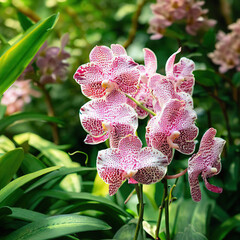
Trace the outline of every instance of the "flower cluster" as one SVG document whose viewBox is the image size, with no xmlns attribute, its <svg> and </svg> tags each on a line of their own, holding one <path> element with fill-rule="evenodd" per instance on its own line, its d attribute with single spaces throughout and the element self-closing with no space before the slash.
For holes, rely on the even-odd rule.
<svg viewBox="0 0 240 240">
<path fill-rule="evenodd" d="M 70 56 L 70 54 L 63 49 L 66 45 L 68 41 L 68 34 L 65 34 L 61 39 L 61 44 L 60 48 L 56 47 L 49 47 L 47 43 L 48 42 L 45 42 L 34 57 L 30 64 L 28 66 L 23 73 L 19 78 L 21 80 L 25 80 L 35 78 L 33 79 L 40 82 L 40 84 L 55 83 L 59 81 L 63 81 L 66 80 L 67 76 L 67 70 L 68 64 L 66 61 Z M 32 75 L 35 75 L 39 76 L 39 79 L 37 79 Z M 33 67 L 32 63 L 36 63 L 36 68 Z"/>
<path fill-rule="evenodd" d="M 13 83 L 13 84 L 4 94 L 1 102 L 2 104 L 7 106 L 6 111 L 6 115 L 10 115 L 16 112 L 22 111 L 23 108 L 25 104 L 30 102 L 31 100 L 31 96 L 38 97 L 39 97 L 40 93 L 32 88 L 31 85 L 31 81 L 29 80 L 22 81 L 18 80 Z"/>
<path fill-rule="evenodd" d="M 228 27 L 231 32 L 227 34 L 223 33 L 225 32 L 220 31 L 217 36 L 217 40 L 218 40 L 215 46 L 216 50 L 208 55 L 212 60 L 215 64 L 220 65 L 219 70 L 222 73 L 224 73 L 230 69 L 236 68 L 238 72 L 239 70 L 240 72 L 240 19 L 238 19 L 236 23 L 229 25 Z"/>
<path fill-rule="evenodd" d="M 67 66 L 66 59 L 70 57 L 70 54 L 64 50 L 64 48 L 68 41 L 68 34 L 64 34 L 61 40 L 61 47 L 48 47 L 47 42 L 44 43 L 27 67 L 17 80 L 4 94 L 2 100 L 2 104 L 7 106 L 6 114 L 9 115 L 18 111 L 22 111 L 24 104 L 31 102 L 31 96 L 38 97 L 40 96 L 40 92 L 38 92 L 31 87 L 31 80 L 37 81 L 39 84 L 43 85 L 49 83 L 54 83 L 58 81 L 62 81 L 66 79 L 67 75 Z M 32 64 L 35 63 L 35 66 Z"/>
<path fill-rule="evenodd" d="M 80 108 L 80 122 L 88 134 L 85 140 L 86 144 L 95 144 L 109 140 L 110 148 L 99 152 L 97 158 L 97 168 L 99 175 L 109 186 L 109 195 L 115 194 L 124 180 L 128 179 L 128 183 L 152 184 L 159 181 L 165 176 L 167 169 L 173 158 L 174 150 L 189 155 L 195 151 L 195 140 L 198 134 L 198 129 L 195 124 L 196 114 L 193 108 L 192 94 L 195 80 L 192 72 L 195 66 L 193 61 L 184 57 L 176 64 L 174 59 L 181 49 L 170 56 L 166 64 L 165 75 L 157 74 L 157 60 L 155 54 L 149 49 L 144 49 L 144 65 L 139 65 L 129 56 L 121 45 L 115 44 L 109 48 L 105 46 L 97 46 L 90 52 L 90 62 L 79 67 L 74 75 L 74 79 L 80 84 L 83 94 L 92 99 Z M 214 129 L 210 129 L 203 138 L 198 154 L 191 157 L 189 161 L 189 178 L 192 196 L 195 201 L 200 201 L 197 177 L 201 173 L 208 189 L 217 192 L 216 188 L 211 185 L 205 180 L 220 171 L 219 156 L 225 141 L 214 137 L 210 132 L 216 133 Z M 142 144 L 139 138 L 135 135 L 138 125 L 138 118 L 144 118 L 149 115 L 150 119 L 146 127 L 146 136 L 147 147 L 142 148 Z M 208 141 L 208 148 L 204 147 Z"/>
<path fill-rule="evenodd" d="M 151 5 L 152 11 L 155 17 L 150 20 L 150 27 L 148 32 L 153 34 L 150 39 L 160 39 L 164 34 L 166 28 L 170 26 L 175 22 L 184 20 L 186 23 L 186 30 L 188 34 L 192 35 L 196 35 L 197 31 L 200 29 L 214 26 L 216 24 L 216 20 L 208 19 L 206 15 L 208 10 L 201 8 L 205 1 L 187 0 L 157 0 L 157 3 Z"/>
</svg>

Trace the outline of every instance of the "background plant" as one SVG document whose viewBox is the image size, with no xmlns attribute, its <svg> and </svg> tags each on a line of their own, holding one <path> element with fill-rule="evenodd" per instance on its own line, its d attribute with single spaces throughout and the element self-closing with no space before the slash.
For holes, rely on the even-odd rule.
<svg viewBox="0 0 240 240">
<path fill-rule="evenodd" d="M 209 9 L 208 18 L 217 20 L 215 27 L 196 36 L 186 35 L 184 22 L 173 23 L 166 32 L 166 36 L 159 40 L 153 42 L 147 32 L 152 15 L 150 4 L 156 1 L 100 1 L 23 1 L 0 1 L 1 54 L 8 48 L 8 43 L 12 44 L 18 35 L 26 30 L 21 27 L 18 11 L 31 18 L 32 23 L 60 11 L 59 19 L 48 39 L 49 46 L 60 47 L 60 37 L 69 32 L 69 42 L 65 48 L 70 54 L 67 80 L 60 84 L 49 84 L 45 86 L 51 98 L 57 118 L 47 117 L 47 110 L 43 97 L 32 99 L 31 103 L 25 105 L 24 112 L 4 117 L 5 106 L 1 107 L 0 129 L 2 134 L 1 141 L 1 153 L 8 154 L 4 158 L 13 160 L 1 171 L 10 176 L 5 184 L 12 178 L 17 179 L 30 173 L 43 171 L 26 178 L 35 180 L 20 186 L 10 195 L 1 193 L 1 207 L 1 214 L 3 221 L 1 228 L 1 235 L 5 236 L 35 221 L 40 221 L 42 217 L 76 213 L 102 220 L 102 229 L 109 228 L 106 223 L 113 229 L 95 233 L 90 230 L 85 233 L 79 232 L 79 228 L 63 233 L 64 235 L 76 232 L 70 237 L 91 239 L 98 238 L 127 238 L 121 234 L 135 231 L 136 224 L 135 219 L 137 198 L 134 194 L 125 206 L 123 203 L 133 189 L 125 183 L 115 197 L 108 197 L 106 186 L 96 177 L 95 164 L 97 152 L 107 147 L 103 144 L 93 147 L 89 147 L 83 143 L 86 134 L 79 124 L 78 114 L 79 108 L 88 100 L 80 94 L 79 86 L 71 79 L 78 66 L 89 61 L 88 54 L 95 45 L 109 45 L 113 43 L 123 44 L 132 58 L 139 62 L 143 61 L 142 48 L 147 47 L 153 50 L 158 58 L 158 72 L 164 74 L 164 66 L 168 57 L 182 45 L 182 55 L 191 58 L 196 64 L 195 76 L 196 84 L 193 95 L 198 117 L 199 139 L 211 125 L 219 131 L 217 136 L 228 140 L 222 159 L 223 168 L 221 174 L 213 179 L 216 185 L 223 187 L 223 194 L 217 196 L 203 190 L 203 199 L 198 205 L 191 201 L 186 176 L 180 178 L 172 193 L 178 200 L 171 203 L 169 216 L 172 238 L 183 239 L 187 236 L 205 236 L 209 239 L 222 239 L 227 238 L 238 239 L 239 231 L 239 197 L 237 191 L 239 184 L 239 73 L 232 69 L 223 74 L 218 71 L 219 66 L 214 64 L 207 55 L 215 50 L 216 34 L 220 29 L 228 33 L 228 25 L 237 21 L 240 15 L 239 1 L 205 1 L 204 8 Z M 152 220 L 156 219 L 164 190 L 160 182 L 154 187 L 144 187 L 145 210 L 144 227 L 151 236 Z M 176 153 L 176 164 L 168 173 L 173 174 L 187 167 L 187 159 Z M 59 146 L 53 145 L 52 126 L 45 121 L 56 122 L 59 127 Z M 74 164 L 79 163 L 84 167 L 86 158 L 83 154 L 77 153 L 71 157 L 66 153 L 78 150 L 86 152 L 88 156 L 87 170 Z M 41 176 L 43 172 L 53 170 L 44 168 L 63 165 L 67 168 Z M 146 120 L 141 120 L 137 135 L 143 140 Z M 12 168 L 12 162 L 16 164 L 15 171 L 8 174 Z M 176 181 L 169 179 L 169 183 L 172 187 Z M 27 213 L 25 218 L 19 208 Z M 62 182 L 63 176 L 71 176 Z M 33 215 L 37 212 L 47 216 Z M 160 231 L 164 231 L 164 223 Z M 15 152 L 18 157 L 16 162 Z"/>
</svg>

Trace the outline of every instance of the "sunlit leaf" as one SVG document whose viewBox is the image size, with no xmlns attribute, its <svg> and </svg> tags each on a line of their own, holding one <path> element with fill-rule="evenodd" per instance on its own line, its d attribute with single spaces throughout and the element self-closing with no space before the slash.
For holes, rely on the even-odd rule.
<svg viewBox="0 0 240 240">
<path fill-rule="evenodd" d="M 24 157 L 24 153 L 22 148 L 17 148 L 17 149 L 7 152 L 7 153 L 0 157 L 0 189 L 10 182 L 14 175 L 16 173 L 20 166 L 22 162 Z"/>
<path fill-rule="evenodd" d="M 58 20 L 58 13 L 57 15 L 53 15 L 47 18 L 40 21 L 36 24 L 29 28 L 18 41 L 13 44 L 0 58 L 0 94 L 4 94 L 2 93 L 9 88 L 11 85 L 20 75 L 30 62 L 46 39 Z"/>
<path fill-rule="evenodd" d="M 60 168 L 60 166 L 57 166 L 48 168 L 32 173 L 25 175 L 14 180 L 7 185 L 2 189 L 0 191 L 0 206 L 1 206 L 8 204 L 4 202 L 5 199 L 17 189 L 19 188 L 28 182 L 42 175 L 52 171 L 56 170 Z"/>
</svg>

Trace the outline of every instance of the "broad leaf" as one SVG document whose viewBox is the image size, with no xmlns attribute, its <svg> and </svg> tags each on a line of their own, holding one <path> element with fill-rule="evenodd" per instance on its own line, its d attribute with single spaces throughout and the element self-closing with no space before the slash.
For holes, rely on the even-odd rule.
<svg viewBox="0 0 240 240">
<path fill-rule="evenodd" d="M 16 173 L 20 166 L 22 162 L 24 157 L 24 153 L 22 148 L 17 148 L 17 149 L 7 152 L 7 153 L 0 157 L 0 189 L 10 182 L 14 175 Z"/>
<path fill-rule="evenodd" d="M 57 15 L 53 15 L 45 19 L 40 21 L 36 24 L 29 28 L 18 41 L 13 44 L 0 58 L 0 95 L 3 94 L 20 75 L 28 65 L 46 39 L 56 23 L 58 18 L 58 13 Z"/>
<path fill-rule="evenodd" d="M 202 234 L 198 232 L 196 232 L 192 226 L 193 225 L 190 225 L 184 229 L 184 232 L 182 232 L 178 233 L 174 239 L 175 240 L 207 240 L 207 238 Z"/>
<path fill-rule="evenodd" d="M 52 171 L 56 170 L 60 168 L 60 166 L 57 166 L 48 168 L 32 173 L 28 174 L 18 178 L 11 182 L 6 186 L 2 189 L 0 191 L 0 206 L 7 205 L 7 203 L 3 201 L 6 200 L 14 191 L 22 186 L 28 182 L 42 175 Z"/>
<path fill-rule="evenodd" d="M 64 122 L 59 119 L 55 117 L 51 117 L 43 114 L 28 112 L 24 112 L 22 113 L 18 113 L 5 117 L 4 118 L 0 120 L 0 132 L 1 132 L 6 128 L 11 125 L 16 123 L 18 121 L 36 121 L 51 122 L 59 124 L 60 126 L 64 125 Z"/>
<path fill-rule="evenodd" d="M 62 215 L 50 217 L 28 224 L 12 233 L 5 238 L 5 240 L 43 240 L 48 239 L 55 238 L 69 234 L 81 232 L 101 230 L 108 230 L 112 228 L 107 224 L 101 220 L 94 218 L 85 216 L 81 216 L 73 214 L 67 215 Z"/>
</svg>

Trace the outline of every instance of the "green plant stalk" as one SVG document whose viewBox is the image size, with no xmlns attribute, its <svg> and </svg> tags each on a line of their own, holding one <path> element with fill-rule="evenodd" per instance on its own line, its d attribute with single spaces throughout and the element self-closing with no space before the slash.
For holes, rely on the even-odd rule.
<svg viewBox="0 0 240 240">
<path fill-rule="evenodd" d="M 137 104 L 137 106 L 138 106 L 147 112 L 154 116 L 156 116 L 156 113 L 155 113 L 141 104 L 141 103 L 129 95 L 125 93 L 126 98 L 127 97 Z"/>
<path fill-rule="evenodd" d="M 165 200 L 167 192 L 166 193 L 165 189 L 164 187 L 164 192 L 162 198 L 161 204 L 159 208 L 159 215 L 158 219 L 157 224 L 155 235 L 156 240 L 159 240 L 159 234 L 161 223 L 163 209 L 165 204 Z"/>
<path fill-rule="evenodd" d="M 165 209 L 165 220 L 166 236 L 166 240 L 170 240 L 169 222 L 169 201 L 168 190 L 168 186 L 167 179 L 164 179 L 162 180 L 164 184 L 164 191 L 166 192 L 165 205 L 164 203 Z"/>
<path fill-rule="evenodd" d="M 134 240 L 137 240 L 140 229 L 141 229 L 142 232 L 143 228 L 142 224 L 143 218 L 144 207 L 143 200 L 143 186 L 144 185 L 140 184 L 141 185 L 135 184 L 135 187 L 137 194 L 139 202 L 139 207 L 138 211 L 139 217 L 137 225 L 135 232 Z"/>
</svg>

